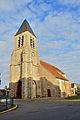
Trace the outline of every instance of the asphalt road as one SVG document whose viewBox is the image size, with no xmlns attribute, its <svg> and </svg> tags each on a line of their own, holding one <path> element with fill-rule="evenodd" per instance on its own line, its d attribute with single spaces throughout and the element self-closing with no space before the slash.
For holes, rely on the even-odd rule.
<svg viewBox="0 0 80 120">
<path fill-rule="evenodd" d="M 26 102 L 28 101 L 16 101 L 16 104 L 19 104 L 19 108 L 15 110 L 8 112 L 4 114 L 0 114 L 0 120 L 80 120 L 80 103 L 79 101 L 67 102 L 56 102 L 40 101 L 36 101 L 38 102 L 33 101 L 29 102 L 31 101 Z"/>
</svg>

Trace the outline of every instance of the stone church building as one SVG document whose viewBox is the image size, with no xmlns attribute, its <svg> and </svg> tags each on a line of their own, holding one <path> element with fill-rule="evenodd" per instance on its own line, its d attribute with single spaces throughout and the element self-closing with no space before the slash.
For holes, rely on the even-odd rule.
<svg viewBox="0 0 80 120">
<path fill-rule="evenodd" d="M 15 97 L 16 98 L 21 98 L 25 99 L 29 98 L 44 97 L 62 97 L 69 96 L 71 93 L 71 83 L 69 83 L 69 81 L 64 72 L 63 72 L 56 67 L 41 60 L 40 61 L 38 52 L 37 43 L 37 38 L 31 28 L 27 20 L 24 20 L 24 21 L 19 29 L 15 35 L 15 43 L 13 51 L 11 55 L 10 73 L 10 79 L 9 83 L 10 91 L 10 95 Z"/>
</svg>

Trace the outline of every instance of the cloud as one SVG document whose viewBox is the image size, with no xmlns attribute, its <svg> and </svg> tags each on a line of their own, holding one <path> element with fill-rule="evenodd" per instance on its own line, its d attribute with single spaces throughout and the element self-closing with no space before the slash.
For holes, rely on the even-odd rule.
<svg viewBox="0 0 80 120">
<path fill-rule="evenodd" d="M 5 46 L 5 42 L 1 41 L 0 42 L 0 48 L 6 47 Z"/>
<path fill-rule="evenodd" d="M 78 44 L 73 44 L 72 47 L 74 49 L 80 50 L 80 43 Z"/>
<path fill-rule="evenodd" d="M 71 52 L 66 55 L 60 55 L 56 56 L 50 55 L 41 57 L 42 60 L 43 58 L 43 60 L 48 62 L 56 66 L 60 69 L 66 73 L 70 80 L 70 82 L 75 82 L 79 83 L 80 82 L 80 78 L 79 75 L 80 77 L 79 73 L 80 69 L 80 65 L 79 60 L 80 62 L 80 56 L 77 56 L 78 52 L 80 55 L 80 51 L 75 51 L 77 52 Z"/>
<path fill-rule="evenodd" d="M 26 4 L 32 0 L 26 0 L 28 1 L 24 0 L 6 0 L 8 1 L 4 0 L 0 0 L 0 10 L 4 12 L 16 12 L 16 10 L 20 10 L 20 7 L 21 9 L 24 5 L 25 7 L 25 3 Z"/>
<path fill-rule="evenodd" d="M 14 5 L 12 1 L 13 0 L 6 0 L 8 1 L 4 0 L 0 0 L 0 10 L 4 12 L 6 11 L 10 11 L 14 9 Z"/>
<path fill-rule="evenodd" d="M 71 39 L 75 39 L 72 37 L 75 33 L 76 35 L 79 34 L 80 31 L 79 31 L 80 27 L 77 22 L 73 19 L 71 14 L 68 12 L 67 11 L 64 15 L 62 12 L 62 14 L 55 16 L 54 17 L 52 13 L 51 13 L 45 18 L 44 22 L 42 22 L 38 24 L 37 25 L 38 31 L 36 28 L 37 35 L 39 30 L 41 35 L 42 33 L 42 35 L 47 37 L 49 40 L 49 36 L 51 38 L 52 37 L 53 39 L 55 35 L 55 37 L 58 36 L 56 37 L 60 36 L 58 37 L 64 37 L 68 39 L 68 40 Z M 79 32 L 74 32 L 78 30 Z"/>
<path fill-rule="evenodd" d="M 73 19 L 71 14 L 67 12 L 65 14 L 61 14 L 57 16 L 53 16 L 52 13 L 47 16 L 43 22 L 36 21 L 38 22 L 37 26 L 35 26 L 35 32 L 36 32 L 39 39 L 38 38 L 39 44 L 39 49 L 41 56 L 43 51 L 45 55 L 45 51 L 47 55 L 48 55 L 52 53 L 56 54 L 55 55 L 60 53 L 63 54 L 61 53 L 65 54 L 68 53 L 68 52 L 73 50 L 74 48 L 73 49 L 73 44 L 78 43 L 80 38 L 80 25 Z"/>
<path fill-rule="evenodd" d="M 49 41 L 45 43 L 46 44 L 42 46 L 46 49 L 47 49 L 51 48 L 61 50 L 59 49 L 63 49 L 67 47 L 70 43 L 68 43 L 68 42 L 64 40 L 65 41 L 62 40 L 58 40 L 60 41 L 53 41 L 49 42 Z M 42 47 L 41 46 L 41 48 L 42 48 Z"/>
<path fill-rule="evenodd" d="M 70 5 L 75 6 L 80 4 L 80 0 L 75 1 L 77 0 L 59 0 L 59 2 L 65 5 Z"/>
</svg>

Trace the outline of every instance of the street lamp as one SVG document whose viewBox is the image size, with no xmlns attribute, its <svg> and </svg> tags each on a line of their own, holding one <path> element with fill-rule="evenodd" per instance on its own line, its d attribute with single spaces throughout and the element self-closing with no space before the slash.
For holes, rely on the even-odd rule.
<svg viewBox="0 0 80 120">
<path fill-rule="evenodd" d="M 5 86 L 6 94 L 6 111 L 8 107 L 8 103 L 7 92 L 7 86 Z"/>
<path fill-rule="evenodd" d="M 7 86 L 5 86 L 6 96 L 7 98 Z"/>
</svg>

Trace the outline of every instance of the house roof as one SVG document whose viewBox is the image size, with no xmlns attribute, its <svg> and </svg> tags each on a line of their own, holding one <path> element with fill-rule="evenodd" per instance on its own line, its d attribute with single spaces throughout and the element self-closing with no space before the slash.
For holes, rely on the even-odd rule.
<svg viewBox="0 0 80 120">
<path fill-rule="evenodd" d="M 54 66 L 45 62 L 40 60 L 40 63 L 43 67 L 44 65 L 44 69 L 45 68 L 49 71 L 57 78 L 68 81 L 69 80 L 65 77 L 61 75 L 64 75 L 65 73 L 61 71 L 61 70 Z"/>
<path fill-rule="evenodd" d="M 22 33 L 23 32 L 28 31 L 29 32 L 36 37 L 28 22 L 26 19 L 25 19 L 22 24 L 21 26 L 15 35 L 16 36 Z"/>
</svg>

